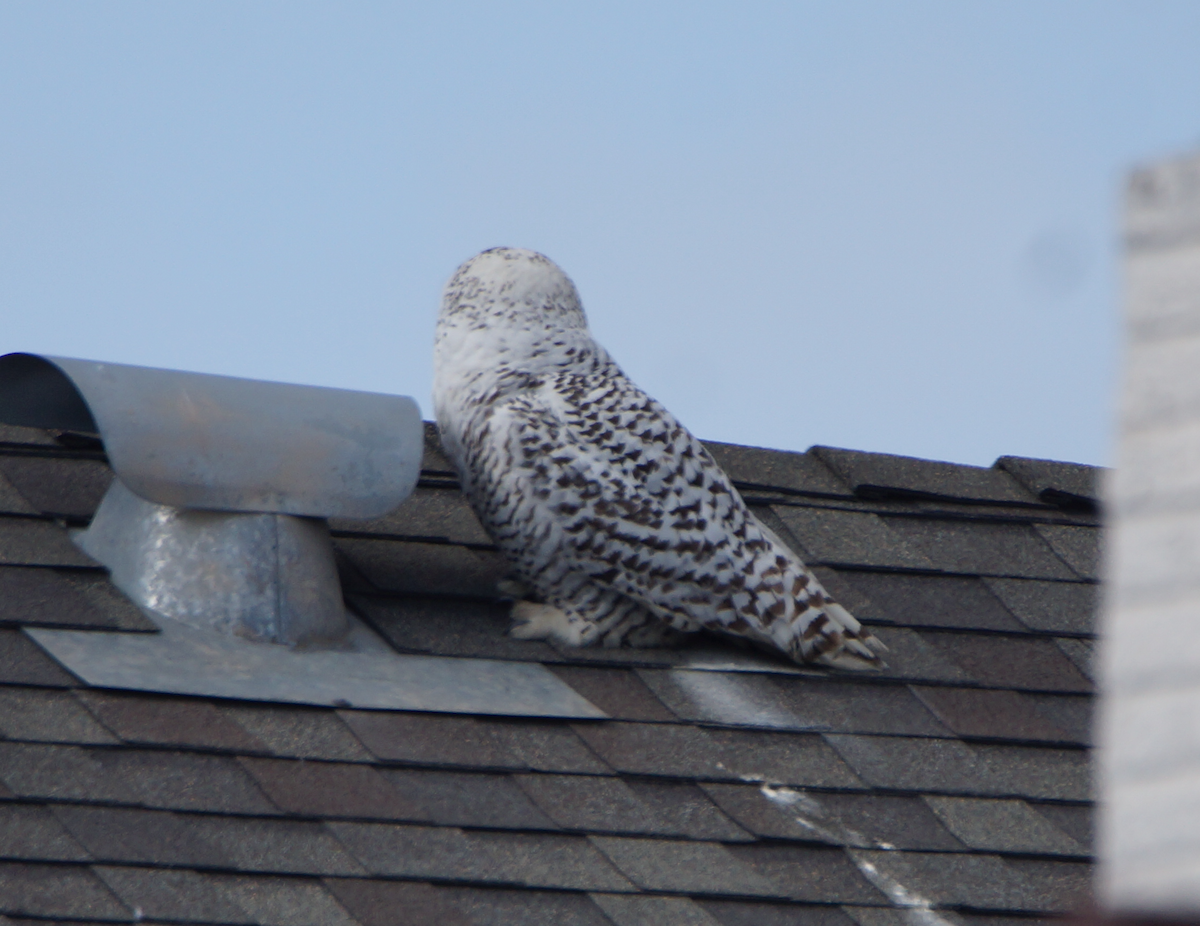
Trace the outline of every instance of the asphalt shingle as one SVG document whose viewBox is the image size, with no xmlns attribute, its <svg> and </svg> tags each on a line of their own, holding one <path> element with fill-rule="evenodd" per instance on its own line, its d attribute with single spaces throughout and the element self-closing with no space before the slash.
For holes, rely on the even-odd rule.
<svg viewBox="0 0 1200 926">
<path fill-rule="evenodd" d="M 372 757 L 335 711 L 324 708 L 313 708 L 284 705 L 218 704 L 218 709 L 275 756 L 338 761 L 369 761 Z"/>
<path fill-rule="evenodd" d="M 1091 634 L 1095 632 L 1096 614 L 1098 603 L 1097 586 L 1078 582 L 1053 582 L 1033 580 L 988 578 L 983 581 L 1008 609 L 1027 627 L 1033 630 L 1061 634 Z"/>
<path fill-rule="evenodd" d="M 100 879 L 86 867 L 77 865 L 33 864 L 21 862 L 0 862 L 0 913 L 62 919 L 130 920 L 133 912 L 119 901 Z"/>
<path fill-rule="evenodd" d="M 869 628 L 888 648 L 884 664 L 879 671 L 881 677 L 909 681 L 959 683 L 972 681 L 964 669 L 954 663 L 934 645 L 924 640 L 919 632 L 910 629 L 874 625 Z"/>
<path fill-rule="evenodd" d="M 1088 805 L 1074 805 L 1051 803 L 1032 803 L 1031 808 L 1047 819 L 1057 828 L 1065 833 L 1090 853 L 1094 842 L 1094 817 L 1093 808 Z"/>
<path fill-rule="evenodd" d="M 206 814 L 186 816 L 189 828 L 205 841 L 218 846 L 232 860 L 234 868 L 249 872 L 270 872 L 301 875 L 351 875 L 366 874 L 366 869 L 353 859 L 321 823 L 290 820 L 242 818 Z"/>
<path fill-rule="evenodd" d="M 614 719 L 649 721 L 672 721 L 677 718 L 650 690 L 634 670 L 619 668 L 556 666 L 550 670 L 578 693 Z"/>
<path fill-rule="evenodd" d="M 1037 799 L 1071 801 L 1089 801 L 1093 799 L 1091 758 L 1088 750 L 1045 747 L 975 745 L 969 748 L 988 768 L 987 789 L 977 793 Z"/>
<path fill-rule="evenodd" d="M 34 454 L 0 455 L 0 471 L 35 511 L 46 515 L 88 521 L 95 511 L 113 479 L 113 472 L 104 461 L 84 457 Z"/>
<path fill-rule="evenodd" d="M 676 715 L 685 720 L 742 726 L 794 730 L 809 730 L 824 729 L 821 721 L 794 710 L 787 702 L 781 689 L 773 684 L 768 676 L 750 673 L 679 670 L 640 670 L 639 675 L 653 693 Z"/>
<path fill-rule="evenodd" d="M 576 893 L 467 888 L 442 888 L 443 893 L 451 897 L 456 907 L 467 915 L 472 926 L 509 926 L 518 922 L 523 926 L 610 926 L 610 922 L 588 895 Z"/>
<path fill-rule="evenodd" d="M 646 779 L 631 779 L 626 783 L 642 803 L 650 809 L 652 819 L 662 820 L 669 834 L 677 834 L 696 839 L 729 842 L 750 841 L 750 836 L 727 816 L 696 784 L 686 782 Z"/>
<path fill-rule="evenodd" d="M 63 446 L 54 438 L 54 432 L 45 429 L 5 424 L 0 424 L 0 443 L 12 445 L 16 447 L 58 447 Z"/>
<path fill-rule="evenodd" d="M 485 832 L 468 834 L 451 827 L 421 827 L 380 824 L 336 823 L 328 824 L 340 840 L 364 865 L 378 874 L 420 878 L 468 880 L 573 890 L 620 891 L 632 890 L 632 886 L 584 837 Z"/>
<path fill-rule="evenodd" d="M 781 691 L 786 702 L 794 712 L 818 728 L 832 732 L 898 734 L 917 736 L 948 736 L 949 730 L 903 686 L 883 685 L 877 683 L 813 678 L 797 679 L 773 679 L 772 684 Z"/>
<path fill-rule="evenodd" d="M 12 514 L 31 515 L 39 513 L 18 491 L 0 469 L 0 514 Z"/>
<path fill-rule="evenodd" d="M 53 808 L 54 815 L 89 852 L 97 861 L 185 867 L 233 868 L 233 860 L 218 844 L 193 827 L 193 818 L 168 811 L 98 806 L 60 804 Z"/>
<path fill-rule="evenodd" d="M 767 799 L 757 785 L 709 783 L 700 786 L 704 791 L 730 818 L 758 837 L 806 841 L 821 841 L 821 836 L 813 827 L 799 821 L 796 814 L 790 812 L 778 803 Z"/>
<path fill-rule="evenodd" d="M 582 776 L 527 775 L 519 778 L 520 785 L 533 800 L 563 828 L 596 833 L 638 833 L 727 841 L 747 840 L 752 838 L 724 814 L 698 789 L 690 784 Z"/>
<path fill-rule="evenodd" d="M 381 759 L 411 764 L 484 768 L 573 772 L 597 774 L 607 772 L 607 768 L 568 727 L 557 723 L 508 723 L 442 715 L 355 711 L 343 711 L 342 716 L 365 745 Z"/>
<path fill-rule="evenodd" d="M 1064 742 L 1070 738 L 1066 730 L 1051 720 L 1052 712 L 1039 712 L 1039 704 L 1034 697 L 1020 692 L 1012 691 L 941 687 L 920 687 L 912 689 L 946 725 L 956 733 L 964 737 L 1029 741 Z"/>
<path fill-rule="evenodd" d="M 428 820 L 441 825 L 529 830 L 554 830 L 558 828 L 554 821 L 535 806 L 509 775 L 454 772 L 420 769 L 385 769 L 383 774 L 403 800 L 417 810 L 416 819 Z"/>
<path fill-rule="evenodd" d="M 731 479 L 746 486 L 785 490 L 807 494 L 844 497 L 851 495 L 851 488 L 839 479 L 815 453 L 792 453 L 714 442 L 705 442 L 706 448 Z"/>
<path fill-rule="evenodd" d="M 1073 579 L 1077 577 L 1029 523 L 958 520 L 890 516 L 885 519 L 888 529 L 911 548 L 925 556 L 935 569 L 950 573 L 1048 579 Z"/>
<path fill-rule="evenodd" d="M 857 787 L 858 780 L 842 761 L 815 734 L 753 733 L 735 730 L 705 730 L 684 726 L 611 722 L 575 727 L 580 735 L 605 761 L 618 770 L 632 774 L 659 775 L 706 780 L 743 779 L 820 787 Z"/>
<path fill-rule="evenodd" d="M 773 884 L 776 892 L 793 900 L 841 904 L 882 904 L 886 900 L 861 873 L 843 850 L 835 848 L 773 845 L 732 846 L 728 851 Z"/>
<path fill-rule="evenodd" d="M 150 920 L 161 919 L 174 921 L 249 924 L 256 921 L 231 898 L 222 880 L 215 876 L 182 869 L 169 870 L 120 866 L 96 866 L 94 870 L 104 883 L 132 909 L 140 910 L 143 917 Z"/>
<path fill-rule="evenodd" d="M 361 926 L 395 926 L 397 911 L 403 910 L 409 922 L 436 924 L 440 926 L 474 926 L 470 918 L 453 903 L 451 893 L 422 882 L 381 881 L 362 878 L 327 878 L 324 885 Z"/>
<path fill-rule="evenodd" d="M 17 860 L 60 861 L 90 861 L 92 856 L 72 837 L 50 811 L 43 807 L 18 804 L 0 803 L 0 857 Z"/>
<path fill-rule="evenodd" d="M 380 518 L 367 520 L 332 518 L 329 525 L 334 532 L 357 534 L 377 534 L 410 538 L 435 539 L 452 543 L 491 546 L 492 542 L 473 513 L 466 499 L 456 488 L 418 488 L 400 507 Z"/>
<path fill-rule="evenodd" d="M 494 873 L 490 871 L 484 860 L 473 853 L 473 846 L 462 831 L 457 828 L 390 824 L 332 822 L 327 825 L 338 839 L 363 865 L 376 874 L 399 877 L 474 880 L 495 880 Z"/>
<path fill-rule="evenodd" d="M 931 461 L 887 454 L 863 452 L 827 447 L 815 447 L 811 450 L 862 497 L 928 497 L 1011 504 L 1029 504 L 1035 499 L 1010 475 L 1000 470 Z"/>
<path fill-rule="evenodd" d="M 240 762 L 273 803 L 283 812 L 308 817 L 349 818 L 428 822 L 431 818 L 423 809 L 400 793 L 390 780 L 377 770 L 367 765 L 330 762 L 295 761 L 279 759 L 244 758 Z"/>
<path fill-rule="evenodd" d="M 0 743 L 0 778 L 13 793 L 27 797 L 136 804 L 152 807 L 232 813 L 276 813 L 273 807 L 233 758 L 172 752 L 33 744 Z"/>
<path fill-rule="evenodd" d="M 844 733 L 901 733 L 919 736 L 946 736 L 950 731 L 903 688 L 825 678 L 772 677 L 747 673 L 693 672 L 675 670 L 668 672 L 641 672 L 643 679 L 675 713 L 687 720 L 734 724 L 738 726 Z"/>
<path fill-rule="evenodd" d="M 507 568 L 499 554 L 480 551 L 457 545 L 417 542 L 403 542 L 342 536 L 334 538 L 334 546 L 377 590 L 415 594 L 437 593 L 451 590 L 460 595 L 481 598 L 495 598 L 497 581 L 504 577 Z M 0 522 L 0 540 L 3 540 L 3 524 Z"/>
<path fill-rule="evenodd" d="M 851 564 L 862 567 L 924 569 L 933 569 L 933 562 L 920 550 L 905 542 L 904 537 L 891 531 L 887 523 L 876 514 L 839 509 L 776 504 L 772 509 L 789 531 L 806 563 L 825 564 Z"/>
<path fill-rule="evenodd" d="M 82 596 L 89 608 L 87 612 L 71 609 L 72 621 L 92 621 L 91 625 L 80 629 L 108 630 L 112 629 L 130 632 L 158 632 L 158 625 L 110 581 L 103 571 L 89 569 L 67 569 L 55 571 L 63 578 Z"/>
<path fill-rule="evenodd" d="M 556 662 L 591 666 L 667 668 L 687 664 L 694 653 L 696 645 L 694 640 L 683 641 L 679 648 L 611 648 L 597 647 L 579 648 L 551 640 L 549 644 L 554 651 Z"/>
<path fill-rule="evenodd" d="M 355 609 L 399 651 L 440 655 L 507 659 L 523 661 L 560 661 L 557 652 L 546 642 L 520 640 L 507 635 L 512 622 L 509 616 L 510 605 L 499 602 L 473 599 L 451 599 L 436 596 L 406 595 L 393 598 L 354 596 L 352 602 Z"/>
<path fill-rule="evenodd" d="M 778 896 L 787 894 L 720 844 L 704 842 L 683 842 L 671 840 L 592 836 L 591 840 L 630 880 L 645 890 L 668 892 L 749 896 Z"/>
<path fill-rule="evenodd" d="M 600 724 L 576 725 L 575 732 L 603 761 L 618 771 L 649 775 L 672 775 L 677 777 L 714 778 L 726 777 L 732 773 L 722 764 L 719 747 L 713 743 L 707 731 L 689 726 L 610 722 Z"/>
<path fill-rule="evenodd" d="M 71 571 L 32 567 L 8 567 L 0 570 L 0 624 L 56 627 L 95 630 L 121 630 L 154 631 L 157 627 L 110 584 L 101 573 L 90 570 Z"/>
<path fill-rule="evenodd" d="M 98 567 L 99 565 L 71 542 L 65 529 L 54 522 L 33 518 L 9 517 L 0 516 L 0 564 L 52 567 Z"/>
<path fill-rule="evenodd" d="M 0 743 L 0 779 L 14 795 L 32 798 L 79 800 L 131 803 L 135 801 L 135 789 L 106 764 L 96 760 L 92 751 L 77 746 Z"/>
<path fill-rule="evenodd" d="M 938 853 L 892 852 L 856 849 L 851 851 L 861 867 L 873 870 L 904 890 L 911 897 L 917 897 L 937 905 L 957 905 L 996 910 L 1026 910 L 1035 911 L 1039 908 L 1035 892 L 1025 880 L 996 856 Z"/>
<path fill-rule="evenodd" d="M 274 808 L 234 758 L 165 751 L 117 751 L 95 750 L 91 758 L 105 768 L 108 773 L 126 782 L 134 794 L 136 802 L 152 807 L 230 813 L 275 813 Z"/>
<path fill-rule="evenodd" d="M 381 759 L 408 763 L 484 767 L 516 767 L 514 760 L 505 754 L 490 736 L 487 726 L 472 718 L 440 715 L 347 710 L 338 713 L 365 746 Z"/>
<path fill-rule="evenodd" d="M 1095 648 L 1092 641 L 1067 638 L 1057 638 L 1054 643 L 1058 648 L 1085 677 L 1092 680 L 1096 679 L 1095 670 Z"/>
<path fill-rule="evenodd" d="M 208 702 L 193 698 L 158 697 L 152 695 L 83 690 L 77 695 L 105 725 L 125 742 L 164 745 L 192 746 L 230 751 L 266 752 L 265 746 Z"/>
<path fill-rule="evenodd" d="M 750 830 L 763 837 L 866 847 L 889 846 L 895 848 L 946 851 L 960 851 L 964 846 L 941 825 L 920 798 L 889 795 L 809 792 L 785 788 L 711 784 L 704 787 L 717 803 Z"/>
<path fill-rule="evenodd" d="M 858 571 L 841 571 L 836 574 L 835 588 L 830 591 L 862 620 L 883 621 L 900 626 L 1006 631 L 1018 632 L 1025 629 L 980 579 L 943 576 L 913 575 Z M 840 594 L 844 585 L 853 590 L 853 595 Z"/>
<path fill-rule="evenodd" d="M 988 771 L 971 748 L 956 740 L 846 735 L 830 734 L 825 738 L 843 759 L 864 782 L 877 787 L 893 790 L 940 793 L 985 793 Z"/>
<path fill-rule="evenodd" d="M 1063 731 L 1065 735 L 1064 743 L 1091 746 L 1094 742 L 1095 716 L 1094 718 L 1095 698 L 1087 694 L 1029 694 L 1025 696 L 1036 705 L 1037 711 L 1047 720 Z"/>
<path fill-rule="evenodd" d="M 519 785 L 546 815 L 563 829 L 599 833 L 640 833 L 669 834 L 673 832 L 622 780 L 614 777 L 533 774 L 517 776 Z"/>
<path fill-rule="evenodd" d="M 1081 578 L 1096 581 L 1100 579 L 1100 531 L 1097 527 L 1051 524 L 1037 524 L 1035 529 L 1057 555 Z"/>
<path fill-rule="evenodd" d="M 917 797 L 874 794 L 835 794 L 821 794 L 817 799 L 828 818 L 838 821 L 842 826 L 865 837 L 872 846 L 890 846 L 901 849 L 937 851 L 958 851 L 962 846 Z"/>
<path fill-rule="evenodd" d="M 220 890 L 248 914 L 251 922 L 265 926 L 357 926 L 349 915 L 319 881 L 303 878 L 238 876 L 212 876 Z"/>
<path fill-rule="evenodd" d="M 946 827 L 965 844 L 973 849 L 998 852 L 1080 856 L 1087 854 L 1082 846 L 1023 801 L 929 796 L 924 800 Z"/>
<path fill-rule="evenodd" d="M 722 926 L 854 926 L 855 921 L 840 908 L 831 906 L 787 904 L 717 900 L 701 900 L 698 904 Z"/>
<path fill-rule="evenodd" d="M 1095 502 L 1099 497 L 1099 476 L 1103 471 L 1095 467 L 1063 462 L 1011 456 L 1002 456 L 995 461 L 994 467 L 1006 471 L 1034 495 L 1051 504 L 1063 504 L 1075 499 Z"/>
<path fill-rule="evenodd" d="M 760 734 L 737 730 L 712 730 L 709 734 L 725 754 L 724 766 L 732 770 L 740 780 L 763 781 L 804 786 L 854 788 L 861 787 L 859 780 L 820 736 L 808 734 L 771 733 Z"/>
<path fill-rule="evenodd" d="M 915 926 L 914 920 L 918 921 L 923 918 L 928 919 L 925 909 L 919 906 L 914 908 L 880 907 L 846 905 L 840 909 L 849 918 L 850 922 L 862 926 Z M 962 926 L 962 921 L 956 913 L 940 910 L 935 914 L 949 926 Z M 1035 926 L 1030 923 L 1023 926 Z M 940 922 L 936 926 L 943 926 Z"/>
<path fill-rule="evenodd" d="M 925 640 L 935 646 L 947 657 L 964 669 L 971 679 L 983 685 L 1021 690 L 1087 693 L 1092 691 L 1092 683 L 1080 673 L 1052 640 L 1043 638 L 934 632 L 926 631 L 921 634 Z"/>
<path fill-rule="evenodd" d="M 9 740 L 86 744 L 116 743 L 117 739 L 103 727 L 72 693 L 59 690 L 20 688 L 0 688 L 0 735 Z"/>
<path fill-rule="evenodd" d="M 557 722 L 519 722 L 507 720 L 480 721 L 487 725 L 489 734 L 506 756 L 511 756 L 516 766 L 537 771 L 591 774 L 603 774 L 611 771 L 608 767 L 572 728 Z M 576 724 L 575 730 L 582 730 L 585 724 Z"/>
<path fill-rule="evenodd" d="M 686 897 L 643 896 L 624 894 L 592 894 L 591 899 L 606 915 L 613 926 L 642 926 L 649 923 L 671 924 L 671 926 L 721 926 L 720 922 L 712 917 L 703 907 Z"/>
<path fill-rule="evenodd" d="M 1091 865 L 1079 862 L 1021 859 L 1008 859 L 1004 863 L 1028 884 L 1031 898 L 1027 905 L 1033 910 L 1064 914 L 1085 910 L 1093 904 Z"/>
<path fill-rule="evenodd" d="M 533 887 L 595 891 L 628 891 L 633 886 L 586 837 L 488 832 L 476 832 L 468 835 L 476 856 L 492 867 L 498 880 Z"/>
</svg>

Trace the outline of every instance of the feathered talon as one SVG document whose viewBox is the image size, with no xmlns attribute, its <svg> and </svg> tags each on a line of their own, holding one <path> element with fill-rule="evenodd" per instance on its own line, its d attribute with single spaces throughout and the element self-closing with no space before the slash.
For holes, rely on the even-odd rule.
<svg viewBox="0 0 1200 926">
<path fill-rule="evenodd" d="M 523 600 L 518 600 L 512 605 L 511 616 L 514 622 L 508 634 L 516 639 L 527 640 L 543 640 L 552 639 L 565 644 L 577 646 L 581 644 L 579 632 L 572 624 L 568 615 L 560 609 L 551 605 Z"/>
</svg>

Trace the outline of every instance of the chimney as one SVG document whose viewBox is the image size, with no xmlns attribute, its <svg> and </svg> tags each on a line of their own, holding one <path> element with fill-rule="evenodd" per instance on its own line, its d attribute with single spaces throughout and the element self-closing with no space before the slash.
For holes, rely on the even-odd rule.
<svg viewBox="0 0 1200 926">
<path fill-rule="evenodd" d="M 1119 412 L 1117 465 L 1107 490 L 1108 534 L 1107 589 L 1104 622 L 1101 731 L 1101 865 L 1098 897 L 1106 912 L 1121 917 L 1156 914 L 1200 923 L 1200 156 L 1191 156 L 1136 171 L 1129 181 L 1126 205 L 1126 289 L 1125 350 Z"/>
</svg>

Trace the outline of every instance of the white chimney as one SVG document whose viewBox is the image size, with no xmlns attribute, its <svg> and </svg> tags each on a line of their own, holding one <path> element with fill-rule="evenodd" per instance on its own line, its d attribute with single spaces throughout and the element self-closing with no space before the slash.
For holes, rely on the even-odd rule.
<svg viewBox="0 0 1200 926">
<path fill-rule="evenodd" d="M 1102 656 L 1100 901 L 1108 912 L 1200 915 L 1200 156 L 1191 156 L 1134 172 L 1127 191 L 1125 350 L 1119 407 L 1117 465 L 1107 489 L 1108 538 L 1107 585 Z"/>
</svg>

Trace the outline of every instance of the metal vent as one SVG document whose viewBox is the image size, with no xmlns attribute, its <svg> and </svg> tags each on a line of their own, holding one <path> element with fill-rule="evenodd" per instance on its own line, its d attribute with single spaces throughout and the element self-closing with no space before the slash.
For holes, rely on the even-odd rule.
<svg viewBox="0 0 1200 926">
<path fill-rule="evenodd" d="M 424 436 L 418 407 L 410 398 L 27 354 L 0 356 L 0 421 L 18 425 L 97 432 L 116 475 L 89 528 L 74 537 L 81 548 L 110 569 L 114 583 L 144 608 L 201 629 L 215 629 L 251 639 L 290 645 L 339 645 L 349 632 L 325 517 L 371 518 L 395 509 L 411 492 L 418 478 Z"/>
<path fill-rule="evenodd" d="M 377 518 L 398 506 L 416 486 L 423 449 L 423 429 L 416 403 L 407 398 L 24 354 L 0 356 L 0 423 L 98 433 L 116 476 L 88 528 L 74 533 L 77 544 L 108 568 L 115 584 L 154 618 L 162 632 L 143 634 L 25 628 L 26 634 L 88 685 L 201 696 L 380 709 L 597 719 L 606 715 L 539 664 L 398 654 L 344 607 L 325 518 Z"/>
</svg>

